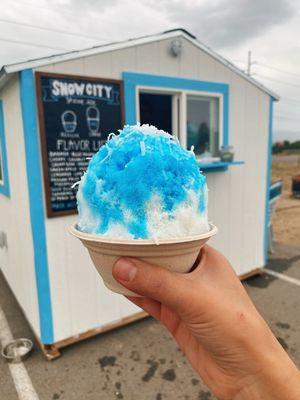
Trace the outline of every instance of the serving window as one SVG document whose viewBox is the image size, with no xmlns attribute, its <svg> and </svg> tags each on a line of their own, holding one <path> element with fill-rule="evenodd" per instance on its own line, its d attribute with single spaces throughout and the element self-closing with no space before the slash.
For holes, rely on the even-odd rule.
<svg viewBox="0 0 300 400">
<path fill-rule="evenodd" d="M 177 90 L 158 88 L 137 87 L 137 120 L 143 123 L 147 123 L 152 124 L 178 137 L 181 143 L 185 148 L 190 149 L 193 147 L 195 154 L 198 158 L 209 156 L 214 157 L 218 156 L 219 150 L 223 143 L 222 136 L 222 112 L 223 104 L 221 95 L 217 93 L 208 93 L 195 91 Z"/>
</svg>

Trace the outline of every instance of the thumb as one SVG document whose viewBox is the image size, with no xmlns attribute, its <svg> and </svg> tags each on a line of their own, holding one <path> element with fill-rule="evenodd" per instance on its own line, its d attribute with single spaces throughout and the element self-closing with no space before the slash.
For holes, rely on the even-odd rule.
<svg viewBox="0 0 300 400">
<path fill-rule="evenodd" d="M 173 309 L 183 309 L 188 302 L 187 298 L 189 289 L 189 283 L 186 275 L 173 272 L 158 266 L 149 264 L 141 260 L 132 258 L 120 258 L 115 264 L 113 270 L 113 275 L 116 280 L 124 286 L 134 292 L 142 296 L 151 298 L 160 302 L 168 306 Z"/>
</svg>

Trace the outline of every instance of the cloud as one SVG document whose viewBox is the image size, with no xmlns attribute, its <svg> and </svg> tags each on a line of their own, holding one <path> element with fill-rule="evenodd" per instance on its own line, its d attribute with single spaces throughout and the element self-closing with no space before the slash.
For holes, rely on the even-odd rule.
<svg viewBox="0 0 300 400">
<path fill-rule="evenodd" d="M 261 35 L 274 26 L 285 22 L 294 16 L 294 10 L 291 4 L 288 0 L 239 0 L 203 1 L 190 1 L 164 0 L 159 3 L 165 8 L 165 12 L 173 22 L 177 22 L 179 26 L 185 27 L 198 37 L 198 39 L 218 49 L 226 47 L 231 47 L 236 46 L 248 40 Z M 147 2 L 151 7 L 156 7 L 156 3 L 152 0 Z"/>
<path fill-rule="evenodd" d="M 93 12 L 96 10 L 100 12 L 105 10 L 106 8 L 115 7 L 119 2 L 120 4 L 120 0 L 85 0 L 84 2 L 81 0 L 67 0 L 67 5 L 69 5 L 71 11 L 73 7 L 77 10 L 81 9 L 79 10 L 82 12 L 88 11 Z"/>
<path fill-rule="evenodd" d="M 273 143 L 277 141 L 289 140 L 291 142 L 300 140 L 299 138 L 300 138 L 299 130 L 293 131 L 294 130 L 289 130 L 288 126 L 286 129 L 282 130 L 274 130 L 273 137 Z"/>
<path fill-rule="evenodd" d="M 300 7 L 299 0 L 120 0 L 45 0 L 15 0 L 10 2 L 0 0 L 1 9 L 0 36 L 0 65 L 34 58 L 72 50 L 90 47 L 108 42 L 123 40 L 156 33 L 180 26 L 196 35 L 198 39 L 231 60 L 239 63 L 240 67 L 245 68 L 248 49 L 252 50 L 253 60 L 297 74 L 300 61 L 298 37 L 300 33 Z M 275 107 L 274 131 L 280 136 L 293 137 L 299 130 L 299 92 L 300 78 L 254 64 L 252 70 L 253 76 L 281 95 L 281 100 Z M 287 84 L 277 84 L 275 80 L 289 82 Z M 273 80 L 264 80 L 264 75 Z"/>
</svg>

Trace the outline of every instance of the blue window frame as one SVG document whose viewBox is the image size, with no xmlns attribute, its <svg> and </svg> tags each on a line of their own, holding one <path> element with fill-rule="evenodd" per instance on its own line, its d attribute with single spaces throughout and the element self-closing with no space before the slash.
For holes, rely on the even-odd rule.
<svg viewBox="0 0 300 400">
<path fill-rule="evenodd" d="M 204 81 L 175 77 L 156 75 L 143 74 L 131 72 L 123 72 L 125 104 L 125 120 L 127 124 L 135 124 L 137 121 L 137 90 L 139 87 L 148 88 L 161 88 L 166 90 L 171 89 L 181 91 L 191 91 L 216 94 L 222 98 L 222 112 L 221 116 L 222 126 L 222 144 L 227 146 L 228 142 L 229 94 L 229 85 L 224 83 Z"/>
<path fill-rule="evenodd" d="M 6 148 L 5 133 L 4 118 L 2 100 L 0 100 L 0 193 L 8 197 L 10 196 L 9 182 L 8 178 L 7 157 Z"/>
</svg>

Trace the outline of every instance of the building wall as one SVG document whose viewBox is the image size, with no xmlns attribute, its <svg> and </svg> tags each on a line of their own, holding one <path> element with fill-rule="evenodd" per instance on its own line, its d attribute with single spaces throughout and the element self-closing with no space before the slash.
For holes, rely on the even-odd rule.
<svg viewBox="0 0 300 400">
<path fill-rule="evenodd" d="M 10 199 L 0 194 L 0 230 L 3 230 L 7 235 L 7 239 L 8 249 L 4 248 L 0 249 L 0 267 L 4 275 L 35 333 L 39 336 L 39 320 L 37 296 L 34 263 L 34 258 L 29 209 L 27 181 L 25 161 L 25 152 L 21 113 L 19 97 L 19 86 L 17 77 L 13 77 L 0 94 L 3 104 L 3 108 L 5 129 L 7 156 L 8 170 L 10 189 Z"/>
<path fill-rule="evenodd" d="M 236 160 L 246 161 L 244 165 L 234 166 L 225 172 L 207 173 L 209 192 L 209 218 L 219 227 L 219 234 L 210 242 L 228 257 L 239 274 L 243 274 L 255 268 L 264 266 L 264 249 L 263 245 L 264 229 L 266 181 L 266 172 L 268 144 L 269 96 L 203 52 L 187 41 L 183 39 L 183 52 L 181 57 L 176 58 L 169 56 L 168 49 L 171 39 L 161 41 L 50 65 L 37 70 L 42 71 L 121 79 L 123 71 L 134 71 L 143 73 L 176 76 L 229 84 L 229 143 L 234 146 Z M 76 216 L 46 219 L 46 230 L 54 323 L 55 341 L 118 319 L 137 311 L 136 307 L 131 305 L 124 299 L 106 290 L 93 268 L 86 251 L 79 242 L 68 234 L 68 227 L 76 220 Z"/>
</svg>

